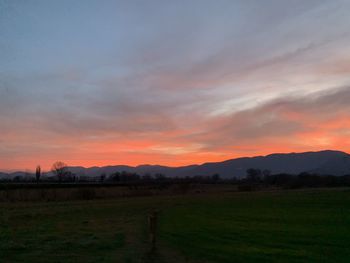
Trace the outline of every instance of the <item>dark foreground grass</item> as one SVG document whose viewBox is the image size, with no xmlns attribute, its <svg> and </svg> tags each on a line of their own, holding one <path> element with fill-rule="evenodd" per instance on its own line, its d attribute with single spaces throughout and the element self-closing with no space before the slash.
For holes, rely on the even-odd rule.
<svg viewBox="0 0 350 263">
<path fill-rule="evenodd" d="M 0 204 L 0 262 L 138 262 L 350 262 L 350 191 L 344 190 L 317 190 L 264 193 L 236 193 L 219 195 L 192 195 L 173 197 L 144 197 L 102 201 L 47 203 Z M 157 252 L 153 255 L 149 253 L 147 230 L 147 214 L 154 209 L 160 210 Z"/>
</svg>

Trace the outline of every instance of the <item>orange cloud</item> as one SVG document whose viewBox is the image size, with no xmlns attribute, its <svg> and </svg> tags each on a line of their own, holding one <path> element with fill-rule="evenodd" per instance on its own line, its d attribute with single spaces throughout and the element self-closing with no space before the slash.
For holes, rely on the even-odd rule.
<svg viewBox="0 0 350 263">
<path fill-rule="evenodd" d="M 275 152 L 293 152 L 330 149 L 350 151 L 350 123 L 349 114 L 350 88 L 343 88 L 301 97 L 279 98 L 253 108 L 219 116 L 204 116 L 200 119 L 191 121 L 191 115 L 185 125 L 173 125 L 172 128 L 158 129 L 162 122 L 153 122 L 155 126 L 145 130 L 132 126 L 130 131 L 126 125 L 121 132 L 114 126 L 108 126 L 101 130 L 89 128 L 88 132 L 74 127 L 73 131 L 59 130 L 28 125 L 24 122 L 16 130 L 6 128 L 1 142 L 0 161 L 0 169 L 34 169 L 35 165 L 40 164 L 47 170 L 54 161 L 61 160 L 71 165 L 96 166 L 119 164 L 133 165 L 144 164 L 159 164 L 173 166 L 187 165 L 197 163 L 220 161 L 231 158 L 246 156 L 263 155 Z M 141 121 L 141 126 L 148 122 Z"/>
</svg>

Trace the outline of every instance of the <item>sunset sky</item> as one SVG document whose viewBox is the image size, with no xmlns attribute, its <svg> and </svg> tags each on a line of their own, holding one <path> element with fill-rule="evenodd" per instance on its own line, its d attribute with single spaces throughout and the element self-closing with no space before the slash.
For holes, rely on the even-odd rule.
<svg viewBox="0 0 350 263">
<path fill-rule="evenodd" d="M 46 171 L 54 161 L 60 160 L 70 165 L 97 166 L 119 164 L 135 165 L 148 163 L 174 166 L 223 160 L 243 156 L 263 155 L 275 152 L 297 152 L 330 149 L 350 152 L 350 0 L 292 0 L 173 0 L 127 0 L 123 1 L 95 0 L 0 0 L 0 171 L 32 169 L 39 163 Z"/>
</svg>

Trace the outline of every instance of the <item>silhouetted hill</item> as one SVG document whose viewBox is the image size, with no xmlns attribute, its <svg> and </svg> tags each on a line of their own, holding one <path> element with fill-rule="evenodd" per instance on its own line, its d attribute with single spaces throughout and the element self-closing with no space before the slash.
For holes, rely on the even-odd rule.
<svg viewBox="0 0 350 263">
<path fill-rule="evenodd" d="M 273 173 L 283 173 L 298 174 L 302 172 L 316 172 L 320 174 L 324 174 L 341 175 L 350 173 L 350 155 L 344 152 L 326 150 L 328 151 L 297 153 L 273 154 L 265 156 L 249 157 L 240 158 L 228 160 L 221 162 L 205 163 L 201 165 L 194 165 L 179 167 L 171 167 L 156 165 L 142 165 L 135 167 L 119 165 L 117 166 L 95 167 L 88 168 L 78 167 L 72 167 L 70 168 L 73 173 L 90 176 L 96 176 L 102 173 L 109 174 L 118 171 L 134 172 L 140 174 L 150 174 L 161 173 L 173 177 L 177 176 L 180 177 L 200 175 L 212 175 L 217 173 L 224 177 L 242 177 L 246 175 L 246 170 L 250 168 L 268 169 Z"/>
<path fill-rule="evenodd" d="M 220 162 L 206 163 L 199 165 L 192 165 L 180 167 L 171 167 L 156 165 L 140 165 L 135 167 L 123 165 L 83 168 L 85 167 L 69 167 L 70 171 L 79 176 L 97 176 L 103 174 L 109 175 L 118 171 L 120 172 L 125 171 L 131 173 L 137 173 L 141 175 L 148 174 L 153 174 L 160 173 L 172 177 L 181 177 L 201 175 L 208 176 L 218 173 L 221 177 L 226 178 L 235 177 L 240 178 L 246 176 L 246 170 L 250 168 L 270 170 L 272 174 L 281 173 L 298 174 L 302 172 L 314 172 L 320 174 L 339 175 L 350 174 L 350 155 L 344 152 L 327 150 L 325 151 L 297 153 L 271 154 L 266 156 L 248 157 L 233 159 Z M 15 176 L 21 173 L 14 173 Z"/>
<path fill-rule="evenodd" d="M 338 151 L 322 151 L 318 152 L 293 153 L 283 154 L 273 154 L 265 156 L 261 156 L 248 158 L 239 158 L 217 163 L 207 163 L 199 166 L 192 170 L 197 174 L 209 175 L 214 173 L 218 173 L 224 177 L 233 176 L 240 177 L 245 176 L 247 169 L 252 168 L 267 169 L 274 173 L 283 173 L 298 174 L 302 172 L 315 172 L 322 174 L 342 175 L 350 172 L 350 156 L 346 153 Z"/>
</svg>

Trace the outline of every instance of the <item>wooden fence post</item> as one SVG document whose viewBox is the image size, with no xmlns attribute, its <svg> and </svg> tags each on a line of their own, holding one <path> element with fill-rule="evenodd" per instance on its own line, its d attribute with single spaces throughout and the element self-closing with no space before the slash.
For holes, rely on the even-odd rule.
<svg viewBox="0 0 350 263">
<path fill-rule="evenodd" d="M 151 248 L 151 252 L 154 252 L 156 249 L 156 239 L 157 221 L 157 215 L 158 215 L 156 211 L 153 211 L 149 216 L 149 226 L 150 236 Z"/>
</svg>

